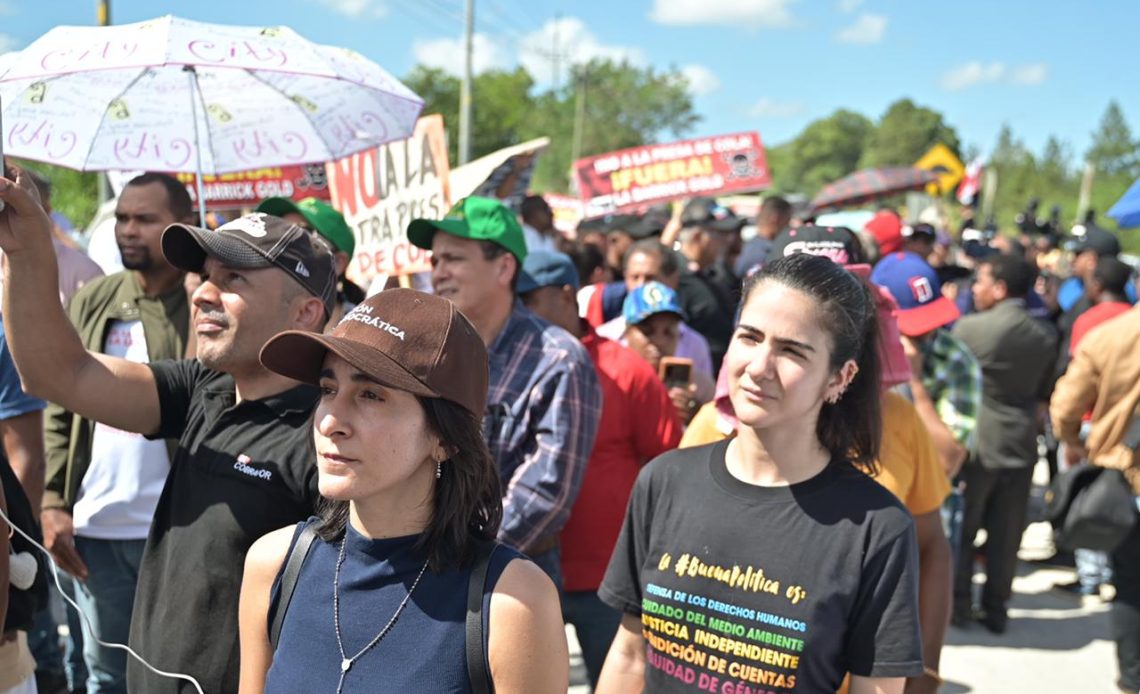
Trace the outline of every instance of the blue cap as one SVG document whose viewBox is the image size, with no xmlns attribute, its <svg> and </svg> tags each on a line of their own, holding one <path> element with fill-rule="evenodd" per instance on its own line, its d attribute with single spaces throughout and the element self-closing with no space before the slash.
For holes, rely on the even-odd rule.
<svg viewBox="0 0 1140 694">
<path fill-rule="evenodd" d="M 924 259 L 911 252 L 897 252 L 884 257 L 875 267 L 871 276 L 871 282 L 888 290 L 899 305 L 898 326 L 901 333 L 911 337 L 921 336 L 954 321 L 961 315 L 955 303 L 941 295 L 941 285 L 936 272 Z"/>
<path fill-rule="evenodd" d="M 627 325 L 637 325 L 657 313 L 671 313 L 677 315 L 681 320 L 685 320 L 685 315 L 678 301 L 676 292 L 667 286 L 658 282 L 649 282 L 630 291 L 624 300 L 622 313 Z"/>
<path fill-rule="evenodd" d="M 559 252 L 536 250 L 528 253 L 521 267 L 517 283 L 517 294 L 525 294 L 543 287 L 553 286 L 557 287 L 570 286 L 577 290 L 581 287 L 576 268 L 572 260 L 565 254 Z"/>
</svg>

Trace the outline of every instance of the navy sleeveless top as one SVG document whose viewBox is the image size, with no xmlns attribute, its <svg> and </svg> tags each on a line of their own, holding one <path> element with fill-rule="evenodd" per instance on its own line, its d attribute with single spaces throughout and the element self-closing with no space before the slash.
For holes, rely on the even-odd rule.
<svg viewBox="0 0 1140 694">
<path fill-rule="evenodd" d="M 467 672 L 465 650 L 466 601 L 471 567 L 438 573 L 427 570 L 394 627 L 383 640 L 354 662 L 345 679 L 343 692 L 426 692 L 467 693 L 472 691 Z M 266 681 L 265 694 L 334 692 L 341 673 L 341 656 L 338 649 L 333 616 L 333 583 L 340 545 L 316 538 L 301 570 Z M 341 568 L 339 588 L 341 637 L 347 657 L 353 657 L 387 624 L 417 577 L 425 559 L 412 551 L 418 535 L 371 541 L 348 525 L 346 529 L 345 560 Z M 523 555 L 501 544 L 491 555 L 483 599 L 484 649 L 487 653 L 490 595 L 508 562 Z M 271 623 L 280 599 L 280 571 L 272 587 L 267 626 Z M 316 522 L 315 518 L 298 525 L 293 537 L 294 544 L 303 526 Z"/>
</svg>

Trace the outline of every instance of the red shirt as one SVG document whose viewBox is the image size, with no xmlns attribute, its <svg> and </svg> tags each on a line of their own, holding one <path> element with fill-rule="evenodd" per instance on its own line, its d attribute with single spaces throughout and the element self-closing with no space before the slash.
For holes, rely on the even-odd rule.
<svg viewBox="0 0 1140 694">
<path fill-rule="evenodd" d="M 1097 304 L 1091 307 L 1078 317 L 1073 326 L 1070 338 L 1070 355 L 1075 355 L 1079 341 L 1093 328 L 1129 310 L 1131 305 L 1125 302 L 1107 302 Z"/>
<path fill-rule="evenodd" d="M 603 409 L 594 447 L 589 459 L 580 492 L 561 535 L 561 561 L 565 591 L 595 591 L 600 584 L 622 526 L 629 497 L 641 467 L 651 459 L 678 446 L 682 433 L 682 428 L 665 388 L 651 366 L 632 350 L 613 341 L 601 338 L 584 324 L 590 332 L 581 340 L 595 365 L 603 391 Z"/>
</svg>

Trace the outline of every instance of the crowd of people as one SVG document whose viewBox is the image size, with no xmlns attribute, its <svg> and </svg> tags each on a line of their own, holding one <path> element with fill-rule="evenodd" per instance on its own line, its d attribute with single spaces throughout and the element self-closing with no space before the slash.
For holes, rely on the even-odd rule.
<svg viewBox="0 0 1140 694">
<path fill-rule="evenodd" d="M 942 683 L 940 656 L 948 625 L 1004 634 L 1035 467 L 1043 450 L 1055 477 L 1084 461 L 1121 471 L 1139 494 L 1140 363 L 1134 275 L 1115 236 L 1086 219 L 1066 241 L 1042 226 L 1015 237 L 975 230 L 968 209 L 958 232 L 882 208 L 862 230 L 829 225 L 768 195 L 752 220 L 708 197 L 584 221 L 574 235 L 561 234 L 541 196 L 528 197 L 517 212 L 494 199 L 468 196 L 441 219 L 415 219 L 406 230 L 409 242 L 431 252 L 430 293 L 395 287 L 368 296 L 346 276 L 356 242 L 342 215 L 321 200 L 271 199 L 214 229 L 198 228 L 185 186 L 161 173 L 131 179 L 116 202 L 115 233 L 123 270 L 104 275 L 61 239 L 50 218 L 50 187 L 31 172 L 10 166 L 0 178 L 3 318 L 0 340 L 0 430 L 7 464 L 0 465 L 6 515 L 49 549 L 74 609 L 63 641 L 47 600 L 51 571 L 22 536 L 12 535 L 4 635 L 0 648 L 0 692 L 565 692 L 570 674 L 565 624 L 576 636 L 594 692 L 936 692 Z M 1111 599 L 1121 692 L 1140 691 L 1140 581 L 1140 527 L 1112 551 L 1076 549 L 1077 580 L 1058 589 Z M 145 663 L 108 644 L 128 644 Z"/>
</svg>

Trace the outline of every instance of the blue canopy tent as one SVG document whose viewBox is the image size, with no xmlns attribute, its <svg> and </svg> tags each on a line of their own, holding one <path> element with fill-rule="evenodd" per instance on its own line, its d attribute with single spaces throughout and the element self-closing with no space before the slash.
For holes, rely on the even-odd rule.
<svg viewBox="0 0 1140 694">
<path fill-rule="evenodd" d="M 1108 212 L 1108 216 L 1116 220 L 1120 228 L 1127 228 L 1140 227 L 1140 180 L 1138 178 Z"/>
</svg>

